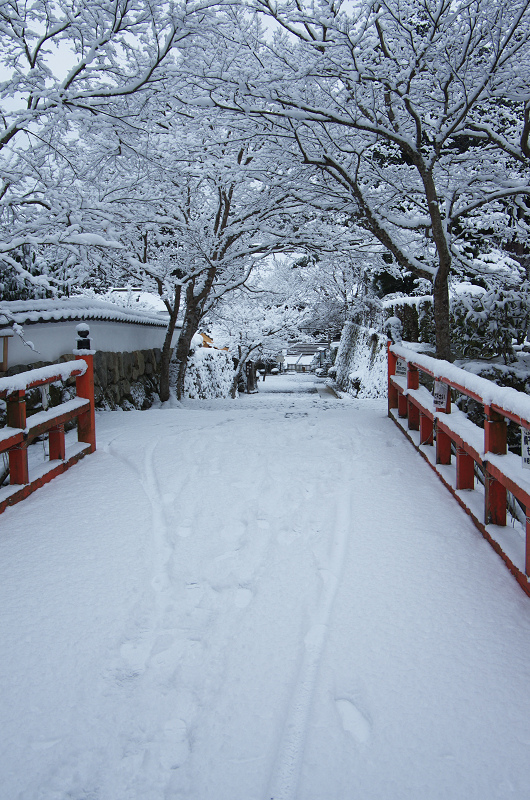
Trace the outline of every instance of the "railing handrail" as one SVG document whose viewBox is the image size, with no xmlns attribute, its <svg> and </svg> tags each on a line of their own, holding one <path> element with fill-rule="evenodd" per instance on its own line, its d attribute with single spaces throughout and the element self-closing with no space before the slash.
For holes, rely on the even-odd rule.
<svg viewBox="0 0 530 800">
<path fill-rule="evenodd" d="M 59 381 L 65 381 L 70 378 L 84 375 L 87 369 L 87 362 L 83 360 L 77 360 L 73 361 L 68 361 L 63 364 L 54 364 L 18 373 L 14 375 L 0 378 L 0 398 L 4 399 L 9 395 L 21 391 L 25 392 L 27 390 Z"/>
<path fill-rule="evenodd" d="M 530 475 L 523 467 L 528 465 L 526 450 L 524 459 L 507 451 L 507 421 L 511 420 L 526 430 L 530 430 L 530 397 L 509 387 L 500 387 L 488 380 L 447 362 L 397 344 L 388 343 L 388 413 L 467 512 L 475 524 L 505 562 L 526 593 L 530 596 Z M 433 394 L 419 381 L 421 372 L 482 404 L 484 411 L 484 430 L 451 404 L 451 392 L 435 386 Z M 510 502 L 509 493 L 521 504 L 527 518 L 523 541 L 513 537 L 506 525 L 508 506 Z M 484 492 L 483 514 L 477 506 L 476 493 L 468 494 L 468 490 L 476 489 Z M 406 370 L 395 375 L 399 358 L 405 362 Z M 515 504 L 511 507 L 516 514 Z"/>
<path fill-rule="evenodd" d="M 530 397 L 514 388 L 498 386 L 487 379 L 473 374 L 444 360 L 440 360 L 428 355 L 411 350 L 401 345 L 392 344 L 388 347 L 392 353 L 421 371 L 425 372 L 434 379 L 445 383 L 451 387 L 522 426 L 530 429 Z"/>
<path fill-rule="evenodd" d="M 6 426 L 0 429 L 0 453 L 8 453 L 10 479 L 9 486 L 0 488 L 0 514 L 8 506 L 17 503 L 67 469 L 87 454 L 96 450 L 93 352 L 90 348 L 89 331 L 87 324 L 78 325 L 78 349 L 74 350 L 75 360 L 34 369 L 0 379 L 0 397 L 6 400 Z M 26 390 L 65 380 L 75 377 L 76 397 L 27 417 L 26 408 Z M 49 464 L 38 468 L 32 478 L 29 473 L 28 446 L 34 438 L 46 433 L 49 439 Z M 66 448 L 65 424 L 77 421 L 77 443 Z"/>
</svg>

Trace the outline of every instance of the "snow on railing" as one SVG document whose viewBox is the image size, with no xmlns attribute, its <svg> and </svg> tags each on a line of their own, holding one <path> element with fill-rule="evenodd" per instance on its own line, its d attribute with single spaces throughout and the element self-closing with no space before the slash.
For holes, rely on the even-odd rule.
<svg viewBox="0 0 530 800">
<path fill-rule="evenodd" d="M 0 514 L 9 506 L 18 502 L 96 449 L 95 426 L 93 356 L 88 338 L 88 325 L 78 325 L 78 335 L 83 338 L 77 341 L 84 349 L 74 351 L 77 360 L 35 369 L 0 379 L 0 398 L 6 401 L 6 426 L 0 429 L 0 453 L 8 453 L 10 485 L 0 489 Z M 76 398 L 26 418 L 26 390 L 65 380 L 72 377 L 76 378 Z M 33 471 L 30 479 L 28 461 L 28 447 L 35 438 L 47 432 L 49 436 L 49 461 Z M 78 443 L 66 448 L 64 425 L 73 419 L 77 420 Z"/>
<path fill-rule="evenodd" d="M 506 563 L 526 593 L 530 595 L 530 474 L 523 469 L 530 466 L 530 456 L 523 447 L 523 457 L 507 452 L 507 420 L 521 426 L 522 441 L 530 440 L 530 397 L 511 388 L 498 386 L 487 380 L 471 374 L 445 361 L 421 354 L 402 346 L 388 343 L 388 414 L 406 435 L 471 517 L 474 523 Z M 484 430 L 475 424 L 452 403 L 451 390 L 467 396 L 483 406 L 484 412 Z M 422 373 L 433 385 L 432 391 L 419 383 Z M 514 523 L 506 526 L 508 508 Z"/>
</svg>

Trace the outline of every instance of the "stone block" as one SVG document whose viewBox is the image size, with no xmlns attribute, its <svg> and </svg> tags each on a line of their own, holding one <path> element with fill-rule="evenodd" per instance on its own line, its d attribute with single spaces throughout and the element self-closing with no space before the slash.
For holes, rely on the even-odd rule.
<svg viewBox="0 0 530 800">
<path fill-rule="evenodd" d="M 135 359 L 133 353 L 125 352 L 121 353 L 122 359 L 121 358 L 122 368 L 121 377 L 129 382 L 132 378 L 133 372 Z"/>
<path fill-rule="evenodd" d="M 136 350 L 138 351 L 134 351 L 133 355 L 132 380 L 135 381 L 145 373 L 145 361 L 144 356 L 142 351 Z"/>
<path fill-rule="evenodd" d="M 94 358 L 94 372 L 95 386 L 99 385 L 105 391 L 109 381 L 109 376 L 108 357 L 112 354 L 98 351 Z"/>
</svg>

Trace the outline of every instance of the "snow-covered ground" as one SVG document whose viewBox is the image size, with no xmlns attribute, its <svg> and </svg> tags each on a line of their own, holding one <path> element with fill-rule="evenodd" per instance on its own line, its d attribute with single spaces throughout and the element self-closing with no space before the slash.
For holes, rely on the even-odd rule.
<svg viewBox="0 0 530 800">
<path fill-rule="evenodd" d="M 98 414 L 98 452 L 0 517 L 0 797 L 4 800 L 428 800 L 485 800 L 528 797 L 530 772 L 530 601 L 486 542 L 385 413 L 384 403 L 334 398 L 317 389 L 310 376 L 267 377 L 258 394 L 233 401 L 187 401 L 181 407 Z"/>
</svg>

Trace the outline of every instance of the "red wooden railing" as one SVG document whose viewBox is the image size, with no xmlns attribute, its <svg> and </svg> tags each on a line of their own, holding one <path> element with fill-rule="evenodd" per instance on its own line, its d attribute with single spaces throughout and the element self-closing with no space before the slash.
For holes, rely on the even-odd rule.
<svg viewBox="0 0 530 800">
<path fill-rule="evenodd" d="M 474 523 L 506 563 L 526 593 L 530 595 L 530 473 L 523 466 L 522 457 L 507 451 L 507 420 L 514 422 L 530 432 L 530 397 L 513 389 L 500 387 L 451 364 L 416 352 L 403 346 L 388 344 L 388 413 L 471 517 Z M 471 398 L 483 406 L 485 419 L 483 431 L 452 403 L 451 389 Z M 507 526 L 507 511 L 510 494 L 518 501 L 519 514 L 515 514 L 511 524 Z M 433 392 L 419 383 L 422 372 L 435 382 Z M 444 403 L 443 386 L 447 387 L 447 398 Z M 516 520 L 521 515 L 524 522 Z"/>
<path fill-rule="evenodd" d="M 0 398 L 5 399 L 7 410 L 7 426 L 0 429 L 0 453 L 7 453 L 9 459 L 10 485 L 0 489 L 0 514 L 9 506 L 18 502 L 96 449 L 94 397 L 93 354 L 76 355 L 76 360 L 25 372 L 0 379 Z M 25 394 L 27 390 L 59 381 L 64 381 L 71 377 L 76 377 L 76 398 L 26 418 L 26 401 Z M 28 464 L 28 446 L 35 438 L 49 432 L 49 461 L 30 472 Z M 65 423 L 77 418 L 78 442 L 67 449 L 65 445 Z"/>
</svg>

